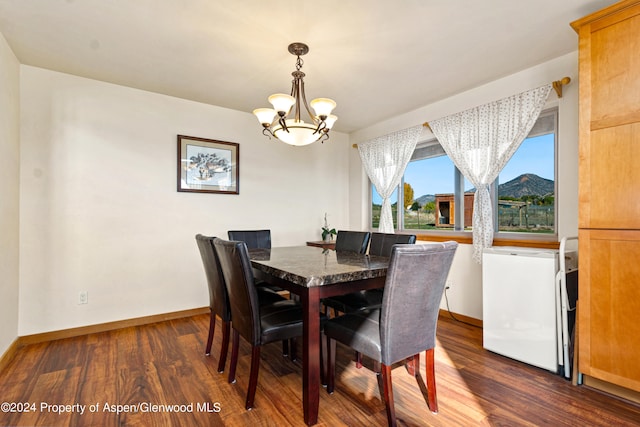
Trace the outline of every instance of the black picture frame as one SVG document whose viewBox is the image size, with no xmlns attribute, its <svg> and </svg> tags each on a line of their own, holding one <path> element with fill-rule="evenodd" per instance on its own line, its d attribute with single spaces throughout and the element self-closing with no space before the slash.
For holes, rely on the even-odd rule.
<svg viewBox="0 0 640 427">
<path fill-rule="evenodd" d="M 177 135 L 177 191 L 182 192 L 239 194 L 239 144 L 235 143 L 190 136 Z"/>
</svg>

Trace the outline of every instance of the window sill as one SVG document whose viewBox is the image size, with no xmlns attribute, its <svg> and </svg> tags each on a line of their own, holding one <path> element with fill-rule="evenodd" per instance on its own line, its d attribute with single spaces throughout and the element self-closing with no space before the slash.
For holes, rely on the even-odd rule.
<svg viewBox="0 0 640 427">
<path fill-rule="evenodd" d="M 556 235 L 534 236 L 525 235 L 524 236 L 513 233 L 509 235 L 502 235 L 498 237 L 494 237 L 493 246 L 505 246 L 528 247 L 552 249 L 559 249 L 559 243 Z M 472 236 L 471 232 L 420 232 L 416 234 L 418 241 L 426 241 L 441 242 L 453 240 L 461 244 L 472 244 Z M 405 234 L 411 230 L 404 230 Z"/>
</svg>

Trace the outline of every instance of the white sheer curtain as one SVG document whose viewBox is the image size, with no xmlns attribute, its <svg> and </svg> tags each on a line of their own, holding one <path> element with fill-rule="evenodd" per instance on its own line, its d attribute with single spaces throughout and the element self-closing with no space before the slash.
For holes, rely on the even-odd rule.
<svg viewBox="0 0 640 427">
<path fill-rule="evenodd" d="M 389 199 L 395 189 L 399 184 L 408 163 L 414 151 L 424 126 L 421 125 L 399 131 L 358 144 L 359 153 L 366 173 L 383 200 L 379 227 L 378 232 L 393 233 L 394 229 L 391 204 Z M 402 201 L 398 201 L 398 210 L 402 209 Z"/>
<path fill-rule="evenodd" d="M 491 184 L 530 131 L 538 117 L 553 85 L 549 84 L 538 88 L 436 120 L 429 122 L 429 126 L 445 151 L 459 170 L 476 188 L 473 212 L 473 258 L 481 264 L 482 249 L 492 246 L 494 232 L 493 225 L 492 206 L 489 189 Z"/>
</svg>

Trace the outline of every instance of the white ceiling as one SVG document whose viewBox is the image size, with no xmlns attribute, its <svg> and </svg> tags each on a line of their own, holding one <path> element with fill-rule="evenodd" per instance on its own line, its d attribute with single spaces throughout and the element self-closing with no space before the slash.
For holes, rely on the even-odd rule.
<svg viewBox="0 0 640 427">
<path fill-rule="evenodd" d="M 0 30 L 21 63 L 248 112 L 257 107 L 268 106 L 267 96 L 276 92 L 289 92 L 296 58 L 287 52 L 288 43 L 299 41 L 309 45 L 310 53 L 303 57 L 307 98 L 328 97 L 337 101 L 335 130 L 350 132 L 565 54 L 577 50 L 577 35 L 568 25 L 572 21 L 615 2 L 611 0 L 328 0 L 321 1 L 261 0 L 0 0 Z"/>
</svg>

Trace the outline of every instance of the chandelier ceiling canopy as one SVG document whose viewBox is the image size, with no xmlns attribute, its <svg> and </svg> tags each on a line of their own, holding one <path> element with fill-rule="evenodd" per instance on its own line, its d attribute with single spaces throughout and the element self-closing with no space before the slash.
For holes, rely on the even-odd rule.
<svg viewBox="0 0 640 427">
<path fill-rule="evenodd" d="M 288 46 L 288 51 L 297 57 L 296 64 L 296 70 L 292 72 L 293 79 L 290 95 L 280 93 L 269 96 L 268 100 L 274 108 L 257 108 L 253 112 L 263 127 L 263 134 L 270 138 L 272 136 L 290 145 L 299 146 L 307 145 L 319 140 L 323 142 L 329 138 L 329 132 L 338 117 L 330 113 L 336 106 L 335 101 L 327 98 L 317 98 L 312 100 L 310 104 L 314 112 L 313 114 L 306 99 L 303 79 L 306 75 L 301 70 L 303 63 L 301 57 L 309 52 L 309 47 L 303 43 L 293 43 Z M 302 120 L 301 115 L 303 109 L 307 111 L 308 121 Z M 293 112 L 292 118 L 288 116 Z"/>
</svg>

